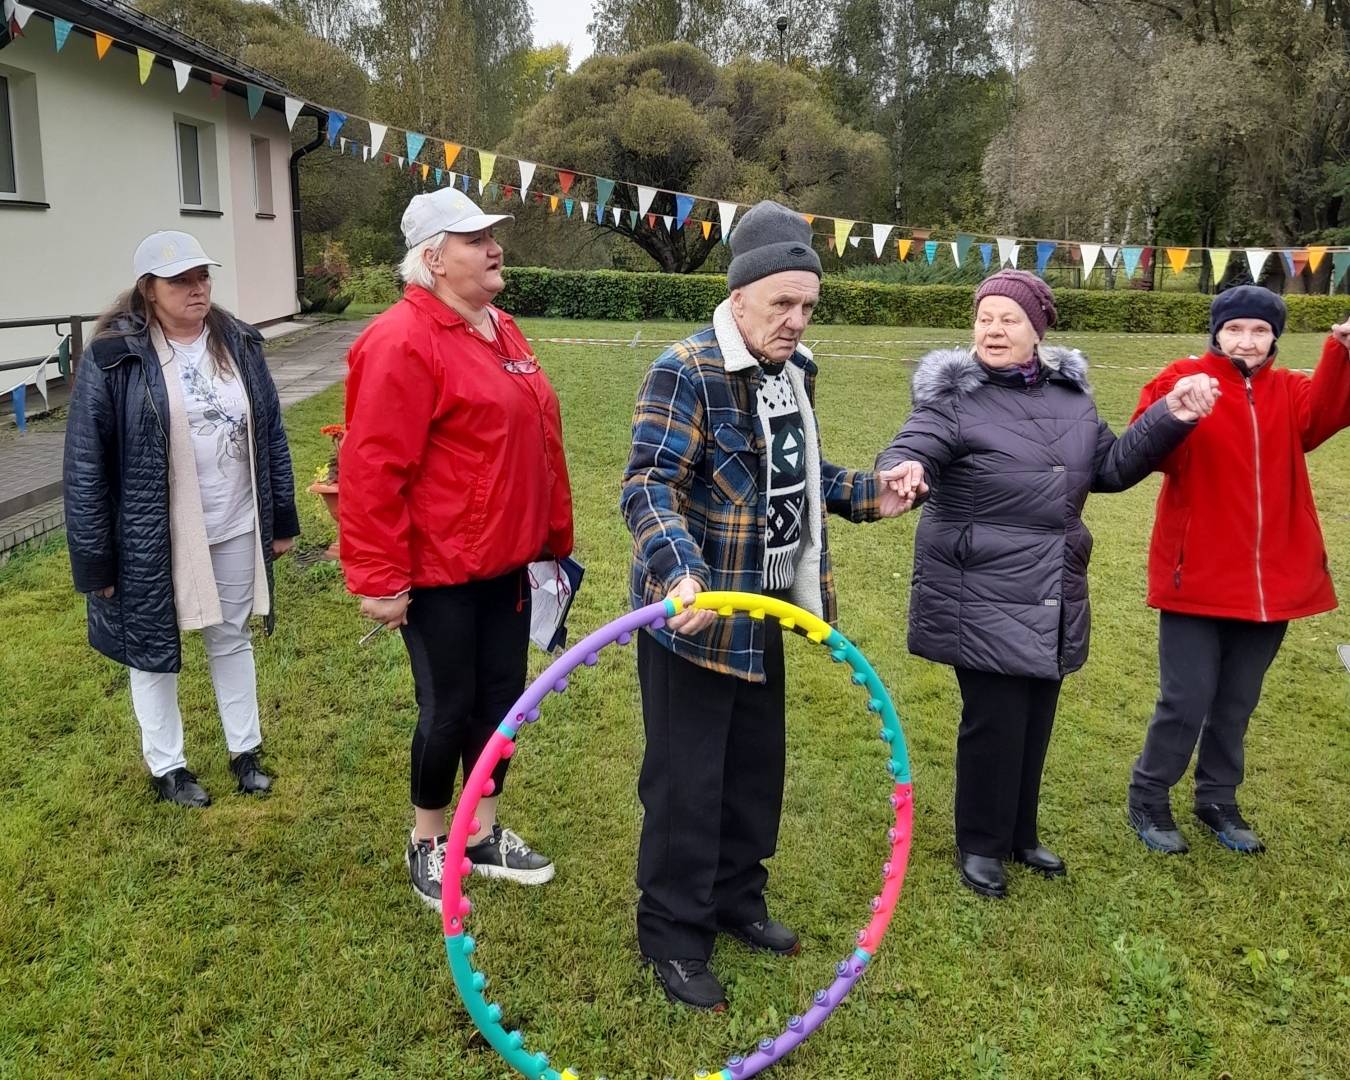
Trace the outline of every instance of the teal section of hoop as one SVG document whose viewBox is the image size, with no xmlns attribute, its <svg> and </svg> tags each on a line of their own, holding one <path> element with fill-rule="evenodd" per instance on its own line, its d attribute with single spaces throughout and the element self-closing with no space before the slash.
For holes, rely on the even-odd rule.
<svg viewBox="0 0 1350 1080">
<path fill-rule="evenodd" d="M 453 978 L 469 1013 L 480 1032 L 508 1064 L 530 1080 L 561 1080 L 561 1075 L 550 1067 L 546 1054 L 525 1052 L 523 1034 L 517 1031 L 509 1033 L 501 1026 L 501 1008 L 487 1002 L 482 993 L 487 978 L 474 970 L 469 959 L 475 948 L 474 939 L 462 933 L 445 937 L 446 949 Z"/>
<path fill-rule="evenodd" d="M 869 661 L 855 645 L 835 629 L 823 641 L 835 662 L 848 663 L 853 671 L 852 681 L 866 690 L 868 694 L 867 709 L 880 717 L 882 723 L 881 736 L 891 749 L 887 769 L 897 783 L 911 783 L 909 756 L 902 728 L 891 697 Z"/>
</svg>

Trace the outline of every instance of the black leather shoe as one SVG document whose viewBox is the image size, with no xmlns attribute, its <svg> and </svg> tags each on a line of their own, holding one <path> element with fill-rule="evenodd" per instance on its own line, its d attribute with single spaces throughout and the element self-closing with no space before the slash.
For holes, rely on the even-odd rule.
<svg viewBox="0 0 1350 1080">
<path fill-rule="evenodd" d="M 720 931 L 735 939 L 755 951 L 767 952 L 784 957 L 793 956 L 800 952 L 801 943 L 796 933 L 770 918 L 738 927 L 719 927 Z"/>
<path fill-rule="evenodd" d="M 1169 807 L 1154 807 L 1144 808 L 1131 806 L 1128 811 L 1129 824 L 1149 849 L 1166 854 L 1180 855 L 1188 852 L 1188 845 L 1178 829 Z"/>
<path fill-rule="evenodd" d="M 1047 878 L 1053 878 L 1065 876 L 1067 872 L 1063 860 L 1043 846 L 1038 846 L 1034 848 L 1013 850 L 1009 861 L 1022 865 Z"/>
<path fill-rule="evenodd" d="M 196 808 L 205 808 L 211 804 L 210 798 L 198 781 L 197 777 L 186 768 L 178 768 L 160 777 L 152 777 L 151 782 L 161 800 L 172 802 L 184 806 Z"/>
<path fill-rule="evenodd" d="M 271 789 L 272 780 L 261 768 L 256 751 L 247 751 L 230 760 L 229 765 L 230 769 L 238 779 L 238 792 L 245 794 L 264 793 Z"/>
<path fill-rule="evenodd" d="M 1005 871 L 1000 859 L 971 854 L 958 850 L 958 865 L 962 884 L 977 894 L 988 897 L 1001 899 L 1007 896 Z"/>
<path fill-rule="evenodd" d="M 727 1004 L 725 992 L 721 984 L 708 969 L 706 961 L 699 959 L 654 959 L 643 957 L 643 962 L 651 966 L 668 999 L 672 1002 L 703 1011 L 724 1012 Z"/>
<path fill-rule="evenodd" d="M 1197 804 L 1194 810 L 1197 820 L 1212 832 L 1220 843 L 1231 850 L 1245 854 L 1256 854 L 1264 851 L 1265 847 L 1244 819 L 1235 804 Z"/>
</svg>

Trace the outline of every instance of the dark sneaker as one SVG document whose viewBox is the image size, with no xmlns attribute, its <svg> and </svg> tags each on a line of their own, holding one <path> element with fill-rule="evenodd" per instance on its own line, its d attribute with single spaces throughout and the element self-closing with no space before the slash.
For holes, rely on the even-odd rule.
<svg viewBox="0 0 1350 1080">
<path fill-rule="evenodd" d="M 197 777 L 186 768 L 178 768 L 160 777 L 152 777 L 151 782 L 160 799 L 193 808 L 205 808 L 211 804 L 210 798 L 198 781 Z"/>
<path fill-rule="evenodd" d="M 1264 851 L 1265 847 L 1243 818 L 1237 806 L 1233 804 L 1201 804 L 1196 806 L 1194 812 L 1198 821 L 1213 832 L 1218 840 L 1225 846 L 1234 851 L 1246 854 L 1254 854 Z"/>
<path fill-rule="evenodd" d="M 405 861 L 409 869 L 412 885 L 418 898 L 439 913 L 442 909 L 442 882 L 444 867 L 446 835 L 430 839 L 417 839 L 411 837 L 405 853 Z"/>
<path fill-rule="evenodd" d="M 1014 850 L 1009 857 L 1011 862 L 1024 866 L 1048 879 L 1065 876 L 1067 871 L 1063 860 L 1043 846 L 1032 848 Z"/>
<path fill-rule="evenodd" d="M 272 780 L 261 768 L 256 750 L 243 752 L 237 757 L 230 760 L 229 765 L 231 772 L 238 778 L 238 792 L 245 794 L 264 793 L 271 789 Z"/>
<path fill-rule="evenodd" d="M 1169 807 L 1140 808 L 1131 806 L 1128 811 L 1129 824 L 1149 849 L 1167 854 L 1179 855 L 1188 852 L 1188 845 L 1178 829 Z"/>
<path fill-rule="evenodd" d="M 494 824 L 491 836 L 466 848 L 466 855 L 473 865 L 473 872 L 487 877 L 507 879 L 524 885 L 541 885 L 551 880 L 555 872 L 554 864 L 549 859 L 534 851 L 514 832 Z"/>
<path fill-rule="evenodd" d="M 800 952 L 801 944 L 797 934 L 770 918 L 738 927 L 719 927 L 720 931 L 735 939 L 755 951 L 767 952 L 784 957 L 793 956 Z"/>
<path fill-rule="evenodd" d="M 719 981 L 708 969 L 706 961 L 699 959 L 654 960 L 643 956 L 643 962 L 651 966 L 667 997 L 671 1002 L 710 1012 L 725 1012 L 727 1003 L 725 992 Z"/>
</svg>

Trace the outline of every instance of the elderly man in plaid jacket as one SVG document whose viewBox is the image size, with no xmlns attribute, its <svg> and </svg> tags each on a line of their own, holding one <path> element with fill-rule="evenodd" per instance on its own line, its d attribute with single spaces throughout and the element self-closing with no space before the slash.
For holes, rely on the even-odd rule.
<svg viewBox="0 0 1350 1080">
<path fill-rule="evenodd" d="M 716 309 L 711 327 L 670 348 L 654 362 L 639 393 L 620 505 L 635 541 L 630 594 L 635 607 L 675 596 L 688 606 L 701 590 L 729 590 L 776 595 L 833 623 L 837 610 L 825 525 L 826 510 L 860 523 L 899 514 L 911 505 L 888 475 L 843 469 L 822 458 L 813 409 L 816 366 L 800 341 L 818 298 L 821 267 L 806 220 L 778 203 L 765 201 L 748 211 L 730 236 L 729 298 Z M 638 862 L 640 950 L 671 1000 L 715 1012 L 726 1008 L 723 988 L 707 966 L 718 931 L 752 948 L 788 957 L 800 950 L 798 935 L 767 916 L 764 861 L 775 853 L 784 785 L 785 707 L 782 629 L 775 620 L 719 619 L 710 611 L 685 611 L 660 631 L 643 631 L 638 640 L 638 664 L 647 744 L 638 790 L 645 810 Z"/>
</svg>

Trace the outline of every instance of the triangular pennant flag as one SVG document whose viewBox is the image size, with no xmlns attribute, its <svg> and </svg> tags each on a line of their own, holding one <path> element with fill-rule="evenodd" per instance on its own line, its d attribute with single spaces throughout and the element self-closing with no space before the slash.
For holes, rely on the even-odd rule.
<svg viewBox="0 0 1350 1080">
<path fill-rule="evenodd" d="M 1287 249 L 1281 249 L 1280 254 L 1284 261 L 1287 274 L 1291 277 L 1296 276 L 1296 272 L 1293 257 L 1292 251 Z"/>
<path fill-rule="evenodd" d="M 346 114 L 333 110 L 329 110 L 327 120 L 328 146 L 332 146 L 347 118 Z"/>
<path fill-rule="evenodd" d="M 992 257 L 993 247 L 993 243 L 981 243 L 978 246 L 982 258 L 983 268 L 987 270 L 990 264 Z"/>
<path fill-rule="evenodd" d="M 1170 247 L 1166 249 L 1166 253 L 1175 275 L 1179 275 L 1185 267 L 1189 257 L 1190 249 Z"/>
<path fill-rule="evenodd" d="M 1315 273 L 1326 254 L 1328 249 L 1324 246 L 1311 246 L 1307 249 L 1308 255 L 1308 265 L 1311 271 Z"/>
<path fill-rule="evenodd" d="M 1085 282 L 1094 269 L 1099 255 L 1102 249 L 1102 245 L 1096 244 L 1078 244 L 1081 259 L 1083 279 Z"/>
<path fill-rule="evenodd" d="M 674 227 L 674 219 L 673 215 L 661 215 L 661 219 L 668 233 L 672 232 Z"/>
<path fill-rule="evenodd" d="M 897 241 L 898 249 L 898 257 L 900 261 L 906 260 L 913 243 L 912 239 L 900 239 Z"/>
<path fill-rule="evenodd" d="M 559 196 L 549 196 L 550 212 L 556 212 L 559 202 Z"/>
<path fill-rule="evenodd" d="M 176 79 L 177 91 L 181 94 L 186 87 L 190 77 L 192 65 L 182 61 L 176 60 L 171 60 L 174 70 Z"/>
<path fill-rule="evenodd" d="M 480 184 L 490 180 L 494 171 L 497 158 L 497 154 L 479 150 L 478 153 L 480 161 Z"/>
<path fill-rule="evenodd" d="M 597 197 L 597 219 L 603 218 L 604 210 L 612 195 L 615 184 L 613 180 L 597 177 L 596 181 Z"/>
<path fill-rule="evenodd" d="M 215 100 L 225 85 L 226 81 L 224 77 L 213 73 L 209 76 L 211 88 L 211 99 Z"/>
<path fill-rule="evenodd" d="M 587 221 L 589 218 L 590 206 L 589 202 L 583 201 L 580 203 L 582 211 L 582 217 L 583 221 Z"/>
<path fill-rule="evenodd" d="M 1143 247 L 1122 247 L 1121 252 L 1124 272 L 1127 279 L 1132 278 L 1140 262 L 1143 251 Z"/>
<path fill-rule="evenodd" d="M 1103 246 L 1101 250 L 1104 264 L 1107 268 L 1113 268 L 1119 251 L 1119 246 Z"/>
<path fill-rule="evenodd" d="M 856 249 L 861 241 L 861 237 L 857 236 L 850 236 L 848 239 L 850 246 Z"/>
<path fill-rule="evenodd" d="M 557 174 L 560 188 L 563 195 L 567 195 L 569 192 L 576 175 L 575 172 L 559 170 Z"/>
<path fill-rule="evenodd" d="M 246 84 L 246 92 L 250 117 L 255 118 L 263 103 L 264 93 L 262 88 L 253 84 Z"/>
<path fill-rule="evenodd" d="M 421 163 L 420 167 L 422 179 L 425 181 L 429 175 L 430 167 L 427 163 Z"/>
<path fill-rule="evenodd" d="M 42 396 L 45 408 L 50 408 L 50 403 L 47 385 L 47 373 L 48 369 L 45 362 L 37 370 L 34 377 L 35 381 L 35 387 Z"/>
<path fill-rule="evenodd" d="M 801 215 L 808 225 L 813 225 L 815 219 L 815 215 L 805 214 Z"/>
<path fill-rule="evenodd" d="M 341 137 L 339 140 L 340 153 L 345 154 L 348 142 L 348 141 L 345 137 Z"/>
<path fill-rule="evenodd" d="M 73 28 L 73 24 L 66 20 L 53 17 L 53 22 L 55 37 L 55 48 L 58 53 L 66 42 L 70 33 Z"/>
<path fill-rule="evenodd" d="M 1296 249 L 1289 253 L 1289 257 L 1294 277 L 1299 277 L 1310 262 L 1310 257 L 1308 249 Z"/>
<path fill-rule="evenodd" d="M 629 220 L 629 224 L 630 230 L 636 231 L 639 216 L 639 212 L 635 210 L 628 210 Z"/>
<path fill-rule="evenodd" d="M 637 185 L 638 199 L 638 213 L 645 216 L 648 212 L 657 192 L 655 188 Z"/>
<path fill-rule="evenodd" d="M 703 220 L 701 223 L 703 237 L 705 241 L 709 240 L 713 223 L 711 220 Z"/>
<path fill-rule="evenodd" d="M 373 122 L 369 122 L 370 144 L 371 153 L 374 154 L 380 150 L 385 137 L 387 133 L 387 125 L 380 124 Z"/>
<path fill-rule="evenodd" d="M 938 247 L 938 242 L 933 240 L 926 240 L 924 243 L 924 251 L 926 260 L 930 266 L 934 262 Z"/>
<path fill-rule="evenodd" d="M 460 178 L 461 186 L 463 191 L 468 192 L 470 185 L 470 177 L 466 174 L 461 173 Z"/>
<path fill-rule="evenodd" d="M 295 123 L 305 103 L 298 99 L 287 96 L 284 100 L 284 111 L 289 129 L 293 130 Z"/>
<path fill-rule="evenodd" d="M 913 229 L 911 232 L 911 238 L 915 243 L 926 242 L 931 235 L 931 229 Z"/>
<path fill-rule="evenodd" d="M 1332 288 L 1337 286 L 1350 268 L 1350 252 L 1332 252 L 1333 270 L 1330 284 Z"/>
<path fill-rule="evenodd" d="M 1055 242 L 1047 241 L 1038 241 L 1036 246 L 1037 252 L 1037 273 L 1043 276 L 1049 259 L 1058 246 Z"/>
<path fill-rule="evenodd" d="M 515 189 L 510 185 L 506 185 L 503 192 L 503 197 L 508 200 L 510 199 Z"/>
<path fill-rule="evenodd" d="M 16 427 L 20 433 L 26 433 L 26 384 L 22 383 L 11 390 L 11 397 Z"/>
<path fill-rule="evenodd" d="M 1010 263 L 1015 269 L 1016 265 L 1016 255 L 1019 245 L 1011 238 L 998 237 L 997 242 L 1000 268 Z"/>
<path fill-rule="evenodd" d="M 399 157 L 395 159 L 398 162 L 398 166 L 400 169 L 403 168 L 403 157 Z M 484 189 L 480 188 L 477 190 L 481 191 Z"/>
<path fill-rule="evenodd" d="M 536 169 L 536 163 L 521 160 L 518 163 L 520 175 L 520 189 L 522 201 L 524 201 L 526 194 L 531 183 Z"/>
<path fill-rule="evenodd" d="M 728 241 L 735 215 L 738 209 L 738 203 L 731 201 L 719 201 L 718 203 L 721 238 L 724 245 Z"/>
<path fill-rule="evenodd" d="M 573 208 L 574 202 L 571 198 L 564 199 L 565 215 L 570 218 Z"/>
<path fill-rule="evenodd" d="M 874 223 L 872 227 L 873 231 L 873 238 L 874 254 L 876 259 L 881 260 L 888 237 L 893 228 L 893 225 L 876 224 Z"/>
<path fill-rule="evenodd" d="M 958 233 L 956 237 L 955 244 L 953 251 L 956 261 L 958 267 L 963 266 L 970 249 L 974 242 L 974 236 L 967 234 Z"/>
<path fill-rule="evenodd" d="M 856 222 L 840 219 L 835 219 L 834 226 L 834 232 L 836 247 L 841 255 L 842 255 L 845 242 Z"/>
<path fill-rule="evenodd" d="M 113 43 L 113 39 L 109 36 L 105 34 L 96 32 L 94 35 L 96 48 L 96 54 L 99 60 L 103 59 L 106 54 Z"/>
<path fill-rule="evenodd" d="M 34 8 L 15 2 L 6 3 L 6 6 L 10 11 L 10 17 L 18 26 L 21 30 L 25 29 L 27 24 L 33 13 Z"/>
<path fill-rule="evenodd" d="M 949 243 L 952 252 L 953 258 L 957 263 L 958 267 L 960 264 L 960 254 L 957 242 L 953 241 Z"/>
<path fill-rule="evenodd" d="M 687 220 L 696 201 L 694 196 L 682 194 L 676 194 L 676 211 L 677 227 L 682 228 Z"/>
<path fill-rule="evenodd" d="M 435 178 L 435 182 L 439 187 L 442 183 L 443 170 L 439 167 L 434 169 Z"/>
<path fill-rule="evenodd" d="M 1218 249 L 1210 248 L 1209 253 L 1213 283 L 1217 287 L 1225 275 L 1231 253 L 1230 249 Z"/>
<path fill-rule="evenodd" d="M 1271 253 L 1269 249 L 1257 248 L 1248 248 L 1246 251 L 1251 275 L 1254 282 L 1259 282 L 1268 257 Z"/>
<path fill-rule="evenodd" d="M 460 144 L 446 142 L 443 147 L 445 160 L 447 169 L 453 169 L 454 164 L 461 148 Z"/>
<path fill-rule="evenodd" d="M 649 228 L 654 231 L 657 216 L 652 213 L 647 213 L 647 220 Z"/>
<path fill-rule="evenodd" d="M 615 226 L 618 227 L 621 223 L 621 218 L 623 212 L 621 208 L 615 207 L 612 210 L 612 214 Z"/>
<path fill-rule="evenodd" d="M 139 81 L 143 86 L 147 81 L 156 57 L 154 53 L 142 48 L 137 48 L 137 53 L 139 73 Z"/>
<path fill-rule="evenodd" d="M 830 235 L 827 239 L 827 247 L 832 251 L 836 251 L 836 236 Z"/>
<path fill-rule="evenodd" d="M 408 161 L 416 160 L 426 142 L 426 136 L 407 131 L 405 137 Z M 484 179 L 489 179 L 491 170 L 484 173 Z"/>
</svg>

